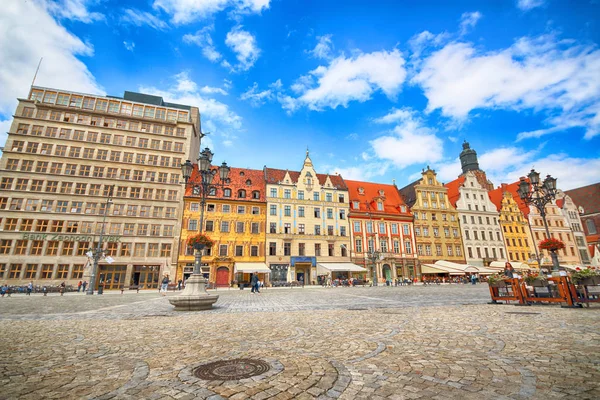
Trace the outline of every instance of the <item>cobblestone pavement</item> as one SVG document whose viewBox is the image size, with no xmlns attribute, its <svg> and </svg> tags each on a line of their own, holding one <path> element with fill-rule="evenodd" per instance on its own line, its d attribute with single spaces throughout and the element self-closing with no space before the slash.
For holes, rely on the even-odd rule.
<svg viewBox="0 0 600 400">
<path fill-rule="evenodd" d="M 175 312 L 166 299 L 155 292 L 87 296 L 79 294 L 28 297 L 20 295 L 0 299 L 0 398 L 201 399 L 308 399 L 312 398 L 333 399 L 600 399 L 600 308 L 562 309 L 556 306 L 514 307 L 510 305 L 487 305 L 488 293 L 486 284 L 429 287 L 305 289 L 272 289 L 255 296 L 247 290 L 220 290 L 216 309 L 206 312 Z M 191 371 L 208 362 L 238 359 L 261 359 L 272 368 L 264 374 L 240 380 L 210 381 L 196 378 Z"/>
</svg>

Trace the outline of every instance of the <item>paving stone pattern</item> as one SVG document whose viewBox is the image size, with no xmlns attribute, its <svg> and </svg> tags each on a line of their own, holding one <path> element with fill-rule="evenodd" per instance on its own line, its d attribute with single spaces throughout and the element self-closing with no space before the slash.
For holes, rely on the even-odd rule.
<svg viewBox="0 0 600 400">
<path fill-rule="evenodd" d="M 564 310 L 556 306 L 515 307 L 511 305 L 487 305 L 489 293 L 486 285 L 458 285 L 450 286 L 310 289 L 272 289 L 255 296 L 246 290 L 220 290 L 216 309 L 206 312 L 174 312 L 167 299 L 153 292 L 88 296 L 81 294 L 0 298 L 0 398 L 195 399 L 409 399 L 600 399 L 600 307 Z M 272 366 L 266 374 L 233 381 L 204 381 L 194 376 L 193 369 L 212 361 L 236 359 L 260 359 Z"/>
</svg>

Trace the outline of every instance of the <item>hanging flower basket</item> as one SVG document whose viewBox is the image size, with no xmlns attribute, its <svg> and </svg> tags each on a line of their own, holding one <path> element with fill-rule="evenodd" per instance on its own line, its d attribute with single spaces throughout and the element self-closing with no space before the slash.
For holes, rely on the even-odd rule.
<svg viewBox="0 0 600 400">
<path fill-rule="evenodd" d="M 571 278 L 575 284 L 580 285 L 588 286 L 595 285 L 600 285 L 600 276 L 597 271 L 594 267 L 581 269 L 582 268 L 577 267 L 575 272 L 571 273 Z"/>
<path fill-rule="evenodd" d="M 201 233 L 198 234 L 193 236 L 189 238 L 188 239 L 188 245 L 191 246 L 196 249 L 201 250 L 206 247 L 207 248 L 209 248 L 213 246 L 214 242 L 207 236 Z"/>
<path fill-rule="evenodd" d="M 554 251 L 565 248 L 565 244 L 560 240 L 555 238 L 550 238 L 540 241 L 538 245 L 540 249 L 545 250 Z"/>
</svg>

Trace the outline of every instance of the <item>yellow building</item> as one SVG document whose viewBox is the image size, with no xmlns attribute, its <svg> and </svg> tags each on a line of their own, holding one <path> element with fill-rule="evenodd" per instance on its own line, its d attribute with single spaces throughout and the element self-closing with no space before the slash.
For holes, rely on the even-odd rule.
<svg viewBox="0 0 600 400">
<path fill-rule="evenodd" d="M 414 216 L 414 228 L 417 247 L 417 253 L 420 264 L 432 264 L 436 261 L 442 260 L 460 263 L 465 263 L 465 259 L 458 218 L 458 213 L 448 200 L 448 189 L 437 179 L 435 171 L 428 167 L 422 171 L 422 178 L 399 190 Z M 417 276 L 421 275 L 419 268 Z"/>
<path fill-rule="evenodd" d="M 235 281 L 248 282 L 251 273 L 258 272 L 263 280 L 267 278 L 269 270 L 266 268 L 265 259 L 266 203 L 265 198 L 265 183 L 263 171 L 237 168 L 232 167 L 224 188 L 213 188 L 207 197 L 205 206 L 202 231 L 214 241 L 214 247 L 206 250 L 202 258 L 202 272 L 211 284 L 221 287 L 227 287 Z M 194 259 L 193 250 L 187 246 L 187 239 L 200 232 L 200 193 L 192 187 L 200 178 L 195 164 L 189 186 L 186 192 L 182 226 L 181 243 L 175 281 L 188 278 L 193 272 Z M 214 179 L 218 180 L 218 173 Z"/>
<path fill-rule="evenodd" d="M 537 258 L 535 245 L 526 219 L 520 209 L 511 192 L 507 189 L 507 185 L 503 184 L 502 186 L 489 192 L 490 198 L 500 212 L 500 216 L 499 220 L 505 241 L 508 261 L 527 263 L 533 266 L 537 267 Z"/>
</svg>

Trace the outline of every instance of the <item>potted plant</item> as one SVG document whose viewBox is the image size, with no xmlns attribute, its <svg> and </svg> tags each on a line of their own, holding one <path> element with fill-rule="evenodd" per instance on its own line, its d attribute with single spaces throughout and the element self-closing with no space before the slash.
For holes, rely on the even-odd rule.
<svg viewBox="0 0 600 400">
<path fill-rule="evenodd" d="M 528 286 L 537 287 L 544 287 L 548 286 L 548 281 L 546 276 L 542 275 L 530 274 L 531 275 L 527 275 L 524 279 Z"/>
<path fill-rule="evenodd" d="M 504 276 L 499 274 L 495 274 L 487 277 L 487 281 L 489 286 L 492 287 L 505 287 L 508 285 L 507 284 L 504 280 Z"/>
<path fill-rule="evenodd" d="M 572 273 L 571 276 L 572 281 L 577 285 L 589 286 L 596 285 L 600 285 L 600 276 L 594 266 L 590 268 L 590 267 L 582 269 L 577 267 L 575 272 Z"/>
<path fill-rule="evenodd" d="M 538 247 L 543 250 L 554 251 L 560 250 L 565 248 L 565 244 L 560 240 L 552 237 L 543 240 L 539 242 Z"/>
<path fill-rule="evenodd" d="M 201 250 L 205 248 L 209 248 L 213 246 L 214 242 L 207 236 L 201 233 L 196 234 L 196 235 L 189 237 L 187 242 L 190 247 L 191 245 L 194 249 L 198 250 Z"/>
</svg>

